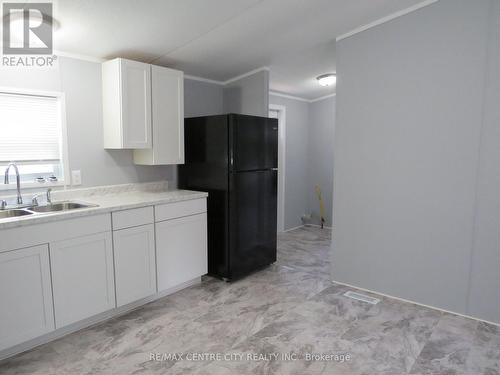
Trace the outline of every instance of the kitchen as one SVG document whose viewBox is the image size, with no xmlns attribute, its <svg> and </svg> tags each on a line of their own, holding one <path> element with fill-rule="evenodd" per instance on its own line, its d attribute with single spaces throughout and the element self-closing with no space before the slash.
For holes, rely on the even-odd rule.
<svg viewBox="0 0 500 375">
<path fill-rule="evenodd" d="M 0 172 L 4 174 L 0 190 L 0 373 L 31 373 L 350 373 L 486 373 L 499 370 L 500 362 L 490 352 L 500 344 L 496 304 L 489 296 L 494 295 L 496 254 L 488 225 L 497 217 L 485 207 L 498 199 L 486 186 L 494 156 L 494 87 L 479 85 L 485 75 L 494 83 L 498 73 L 485 69 L 497 59 L 494 28 L 498 26 L 498 7 L 491 1 L 383 1 L 354 5 L 323 1 L 301 2 L 242 0 L 205 2 L 153 1 L 147 6 L 110 0 L 97 3 L 85 1 L 51 1 L 53 14 L 42 8 L 37 44 L 46 41 L 42 28 L 53 30 L 53 51 L 40 57 L 54 62 L 41 67 L 4 64 L 0 70 Z M 451 110 L 464 98 L 444 66 L 420 65 L 404 57 L 430 50 L 438 63 L 462 52 L 456 40 L 461 40 L 481 58 L 460 60 L 470 91 L 475 93 L 468 122 L 492 121 L 481 128 L 446 128 L 447 121 L 462 124 Z M 30 13 L 4 2 L 4 43 L 38 4 L 23 3 Z M 444 36 L 425 48 L 421 42 L 423 19 L 429 20 L 428 31 Z M 449 154 L 432 141 L 430 129 L 448 134 Z M 417 90 L 421 83 L 435 84 L 434 106 Z M 412 111 L 411 103 L 421 103 L 423 112 L 410 112 L 426 126 L 417 126 L 399 110 Z M 404 67 L 413 66 L 430 72 L 412 83 Z M 419 207 L 435 212 L 442 220 L 426 219 Z M 416 158 L 416 145 L 429 148 L 429 155 Z M 455 157 L 463 162 L 461 172 L 449 161 Z M 448 34 L 437 19 L 455 26 Z M 420 175 L 421 189 L 407 183 Z M 409 139 L 395 124 L 407 124 Z M 432 349 L 444 339 L 442 355 Z M 451 360 L 460 347 L 461 364 Z M 409 195 L 415 198 L 415 208 L 406 202 Z M 391 112 L 384 103 L 399 103 Z M 471 228 L 473 211 L 479 221 Z M 399 158 L 412 168 L 393 162 Z"/>
</svg>

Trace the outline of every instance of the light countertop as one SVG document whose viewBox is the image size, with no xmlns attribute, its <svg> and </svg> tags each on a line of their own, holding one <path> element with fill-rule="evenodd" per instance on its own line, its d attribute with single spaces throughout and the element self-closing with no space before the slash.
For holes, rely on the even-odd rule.
<svg viewBox="0 0 500 375">
<path fill-rule="evenodd" d="M 182 190 L 152 191 L 142 191 L 138 190 L 113 192 L 108 190 L 105 194 L 82 194 L 80 197 L 77 192 L 70 197 L 68 196 L 60 197 L 54 196 L 53 203 L 69 200 L 74 202 L 98 205 L 97 207 L 92 207 L 65 211 L 46 213 L 37 213 L 30 215 L 5 219 L 0 219 L 0 230 L 62 220 L 79 217 L 92 215 L 103 214 L 123 210 L 175 202 L 204 198 L 209 195 L 205 192 Z"/>
</svg>

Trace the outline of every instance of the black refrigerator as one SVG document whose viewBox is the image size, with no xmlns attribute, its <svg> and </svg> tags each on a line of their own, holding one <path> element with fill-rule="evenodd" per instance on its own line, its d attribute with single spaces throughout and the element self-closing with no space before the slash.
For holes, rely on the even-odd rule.
<svg viewBox="0 0 500 375">
<path fill-rule="evenodd" d="M 234 114 L 189 118 L 185 120 L 185 164 L 179 167 L 179 188 L 208 192 L 207 210 L 208 224 L 208 264 L 209 274 L 227 280 L 234 280 L 266 266 L 276 261 L 277 222 L 277 177 L 278 155 L 278 123 L 276 119 Z"/>
</svg>

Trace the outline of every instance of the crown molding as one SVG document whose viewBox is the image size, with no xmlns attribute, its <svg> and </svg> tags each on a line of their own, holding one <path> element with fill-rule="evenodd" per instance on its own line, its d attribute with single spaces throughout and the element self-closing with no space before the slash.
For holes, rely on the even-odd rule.
<svg viewBox="0 0 500 375">
<path fill-rule="evenodd" d="M 270 71 L 270 68 L 265 66 L 263 67 L 257 68 L 248 72 L 235 77 L 229 79 L 223 82 L 224 85 L 227 85 L 236 81 L 244 78 L 257 73 L 261 71 Z"/>
<path fill-rule="evenodd" d="M 252 75 L 257 73 L 261 71 L 269 71 L 271 70 L 267 67 L 262 67 L 255 69 L 224 81 L 215 80 L 198 76 L 190 75 L 186 74 L 183 76 L 187 79 L 202 82 L 220 85 L 223 86 L 227 85 L 241 79 Z"/>
<path fill-rule="evenodd" d="M 290 95 L 273 91 L 270 91 L 269 94 L 270 95 L 284 98 L 294 100 L 310 103 L 312 103 L 336 96 L 336 93 L 325 95 L 317 98 L 311 99 L 309 99 L 297 96 Z"/>
<path fill-rule="evenodd" d="M 57 56 L 71 58 L 86 61 L 98 63 L 102 63 L 107 60 L 104 59 L 91 56 L 78 54 L 70 53 L 58 50 L 53 50 L 53 54 Z"/>
<path fill-rule="evenodd" d="M 184 77 L 186 79 L 196 81 L 213 84 L 224 86 L 224 82 L 222 81 L 215 80 L 201 77 L 197 76 L 189 75 L 185 74 Z"/>
<path fill-rule="evenodd" d="M 337 42 L 367 30 L 395 19 L 425 7 L 434 4 L 440 0 L 427 0 L 420 3 L 410 7 L 391 14 L 387 16 L 365 25 L 361 26 L 338 37 L 336 39 Z"/>
<path fill-rule="evenodd" d="M 330 94 L 313 99 L 308 102 L 312 103 L 316 102 L 333 97 L 336 97 L 336 93 L 331 93 L 333 94 Z"/>
<path fill-rule="evenodd" d="M 310 102 L 310 99 L 305 98 L 282 93 L 273 91 L 270 91 L 269 94 L 270 95 L 284 98 L 289 99 L 306 102 Z"/>
<path fill-rule="evenodd" d="M 270 71 L 270 68 L 264 66 L 250 71 L 235 77 L 229 79 L 225 81 L 221 81 L 192 75 L 185 74 L 183 78 L 190 80 L 212 84 L 223 86 L 234 82 L 241 79 L 252 75 L 257 73 L 261 71 Z M 86 55 L 75 54 L 57 50 L 54 50 L 54 55 L 86 61 L 97 63 L 102 63 L 106 61 L 106 59 L 103 59 Z M 323 96 L 313 99 L 309 99 L 297 96 L 290 95 L 272 91 L 270 91 L 269 94 L 275 96 L 311 103 L 335 96 L 337 94 L 331 94 Z"/>
<path fill-rule="evenodd" d="M 229 79 L 225 81 L 221 81 L 192 75 L 185 74 L 184 78 L 191 80 L 214 84 L 221 85 L 226 85 L 234 82 L 241 79 L 257 73 L 261 71 L 270 71 L 269 67 L 264 66 L 264 67 L 257 68 L 250 71 Z M 91 62 L 100 63 L 107 61 L 107 59 L 100 58 L 86 55 L 71 53 L 58 50 L 54 50 L 54 55 L 87 61 Z"/>
</svg>

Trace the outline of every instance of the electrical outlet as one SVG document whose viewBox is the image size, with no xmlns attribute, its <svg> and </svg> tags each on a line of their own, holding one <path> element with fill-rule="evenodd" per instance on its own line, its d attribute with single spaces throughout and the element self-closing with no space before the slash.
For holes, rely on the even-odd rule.
<svg viewBox="0 0 500 375">
<path fill-rule="evenodd" d="M 82 184 L 81 171 L 79 170 L 74 170 L 71 172 L 72 178 L 72 184 L 73 186 L 77 186 Z"/>
</svg>

